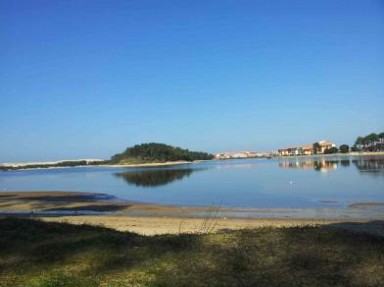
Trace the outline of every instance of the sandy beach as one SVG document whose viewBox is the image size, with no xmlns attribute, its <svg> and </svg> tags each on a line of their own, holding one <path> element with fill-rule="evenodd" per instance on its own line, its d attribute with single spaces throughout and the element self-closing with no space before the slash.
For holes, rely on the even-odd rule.
<svg viewBox="0 0 384 287">
<path fill-rule="evenodd" d="M 80 225 L 84 224 L 107 227 L 120 231 L 127 231 L 137 233 L 141 235 L 175 234 L 186 233 L 206 233 L 218 231 L 234 230 L 248 228 L 264 227 L 269 226 L 286 227 L 338 223 L 342 221 L 338 220 L 324 220 L 302 219 L 265 219 L 217 218 L 188 218 L 166 217 L 143 217 L 121 216 L 107 216 L 99 215 L 97 216 L 68 216 L 50 217 L 44 216 L 40 218 L 47 222 L 62 222 Z"/>
<path fill-rule="evenodd" d="M 242 211 L 233 209 L 225 209 L 217 207 L 194 207 L 170 206 L 118 200 L 102 194 L 92 193 L 51 191 L 53 192 L 0 192 L 0 215 L 5 216 L 21 216 L 36 217 L 48 222 L 63 222 L 80 225 L 85 224 L 108 227 L 120 231 L 127 231 L 145 235 L 189 233 L 203 233 L 217 231 L 270 226 L 287 227 L 308 225 L 337 224 L 345 223 L 346 219 L 336 218 L 281 218 L 277 217 L 271 218 L 247 218 L 222 216 L 225 214 Z M 354 220 L 355 223 L 367 222 L 367 220 Z"/>
</svg>

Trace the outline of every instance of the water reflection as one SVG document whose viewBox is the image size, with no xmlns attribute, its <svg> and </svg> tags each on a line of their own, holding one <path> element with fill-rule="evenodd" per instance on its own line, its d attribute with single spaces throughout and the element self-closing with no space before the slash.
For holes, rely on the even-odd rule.
<svg viewBox="0 0 384 287">
<path fill-rule="evenodd" d="M 309 160 L 305 161 L 301 160 L 297 161 L 289 161 L 279 162 L 279 167 L 282 168 L 287 168 L 306 169 L 315 170 L 323 172 L 327 172 L 335 170 L 338 166 L 339 164 L 343 166 L 349 166 L 351 161 L 347 160 L 342 160 L 342 164 L 341 161 L 319 159 L 321 160 Z"/>
<path fill-rule="evenodd" d="M 359 171 L 359 172 L 364 173 L 375 176 L 384 176 L 384 157 L 371 157 L 367 158 L 363 158 L 365 159 L 358 158 L 353 160 L 353 163 Z"/>
<path fill-rule="evenodd" d="M 304 160 L 302 159 L 286 161 L 279 162 L 279 167 L 282 168 L 308 169 L 312 170 L 312 169 L 323 172 L 335 171 L 339 167 L 350 167 L 351 163 L 355 165 L 359 172 L 366 173 L 373 175 L 384 175 L 384 157 L 358 157 L 352 159 L 348 158 L 334 159 L 312 159 Z"/>
<path fill-rule="evenodd" d="M 345 167 L 349 167 L 351 164 L 351 160 L 349 159 L 341 159 L 339 162 L 341 166 Z"/>
<path fill-rule="evenodd" d="M 113 174 L 117 177 L 122 177 L 128 184 L 133 185 L 140 187 L 153 187 L 170 184 L 172 182 L 183 179 L 185 177 L 189 177 L 197 169 L 159 169 L 155 170 L 147 170 L 128 172 L 118 173 Z"/>
</svg>

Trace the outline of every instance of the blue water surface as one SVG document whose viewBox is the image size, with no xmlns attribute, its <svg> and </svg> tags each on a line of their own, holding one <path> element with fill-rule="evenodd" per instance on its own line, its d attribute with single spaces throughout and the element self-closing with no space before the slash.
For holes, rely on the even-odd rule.
<svg viewBox="0 0 384 287">
<path fill-rule="evenodd" d="M 384 202 L 384 156 L 368 157 L 287 158 L 279 159 L 252 159 L 212 161 L 165 167 L 145 168 L 85 167 L 27 170 L 0 172 L 0 192 L 5 191 L 78 191 L 103 193 L 122 199 L 151 203 L 191 206 L 204 206 L 219 205 L 225 207 L 254 208 L 347 208 L 350 204 L 365 202 Z"/>
</svg>

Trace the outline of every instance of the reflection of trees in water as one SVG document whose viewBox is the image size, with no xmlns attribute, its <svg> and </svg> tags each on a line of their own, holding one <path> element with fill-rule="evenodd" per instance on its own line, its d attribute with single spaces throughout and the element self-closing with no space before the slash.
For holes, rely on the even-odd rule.
<svg viewBox="0 0 384 287">
<path fill-rule="evenodd" d="M 344 167 L 348 167 L 352 164 L 351 163 L 350 159 L 344 159 L 340 160 L 340 165 Z"/>
<path fill-rule="evenodd" d="M 379 175 L 384 176 L 384 157 L 369 157 L 371 158 L 366 158 L 362 159 L 358 158 L 353 160 L 353 163 L 357 168 L 360 172 L 370 174 L 376 176 L 374 175 Z"/>
<path fill-rule="evenodd" d="M 279 163 L 279 167 L 284 168 L 310 169 L 314 169 L 322 172 L 331 171 L 337 169 L 339 166 L 344 167 L 350 167 L 351 163 L 355 165 L 360 172 L 365 172 L 374 175 L 384 175 L 384 157 L 363 157 L 351 159 L 347 158 L 337 159 L 315 159 L 292 161 L 285 161 Z"/>
<path fill-rule="evenodd" d="M 161 169 L 157 170 L 149 170 L 128 172 L 120 173 L 116 173 L 115 176 L 123 178 L 128 184 L 132 184 L 136 186 L 145 187 L 153 187 L 158 186 L 165 185 L 177 180 L 180 180 L 187 176 L 188 178 L 195 170 L 193 169 Z"/>
</svg>

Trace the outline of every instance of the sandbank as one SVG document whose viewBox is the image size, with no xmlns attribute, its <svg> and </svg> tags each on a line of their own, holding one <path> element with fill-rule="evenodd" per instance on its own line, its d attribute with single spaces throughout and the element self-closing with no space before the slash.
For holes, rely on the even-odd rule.
<svg viewBox="0 0 384 287">
<path fill-rule="evenodd" d="M 204 160 L 200 160 L 196 161 L 178 161 L 164 162 L 148 163 L 126 164 L 91 164 L 85 165 L 65 166 L 67 165 L 61 166 L 51 166 L 51 164 L 57 164 L 61 162 L 56 162 L 26 163 L 0 163 L 0 169 L 3 169 L 3 171 L 16 171 L 35 170 L 39 170 L 43 169 L 44 170 L 57 169 L 80 168 L 95 168 L 99 167 L 110 168 L 141 168 L 162 167 L 183 165 L 202 162 Z M 40 165 L 36 167 L 34 165 Z"/>
<path fill-rule="evenodd" d="M 122 200 L 104 194 L 79 192 L 45 191 L 46 192 L 0 192 L 0 216 L 22 216 L 35 217 L 48 222 L 65 222 L 73 224 L 86 224 L 102 226 L 121 231 L 127 231 L 145 235 L 189 233 L 202 233 L 206 232 L 271 226 L 284 227 L 326 224 L 343 224 L 348 220 L 344 218 L 332 217 L 326 218 L 306 217 L 304 213 L 302 217 L 285 218 L 283 213 L 279 214 L 279 210 L 254 210 L 213 207 L 191 207 L 151 204 Z M 366 218 L 354 218 L 352 227 L 356 228 L 357 224 L 370 221 Z M 250 212 L 258 213 L 263 216 L 256 218 L 249 217 Z"/>
<path fill-rule="evenodd" d="M 202 161 L 173 161 L 169 162 L 159 162 L 149 163 L 131 164 L 119 164 L 103 165 L 99 165 L 97 166 L 108 167 L 158 167 L 169 166 L 180 165 L 196 163 Z"/>
</svg>

